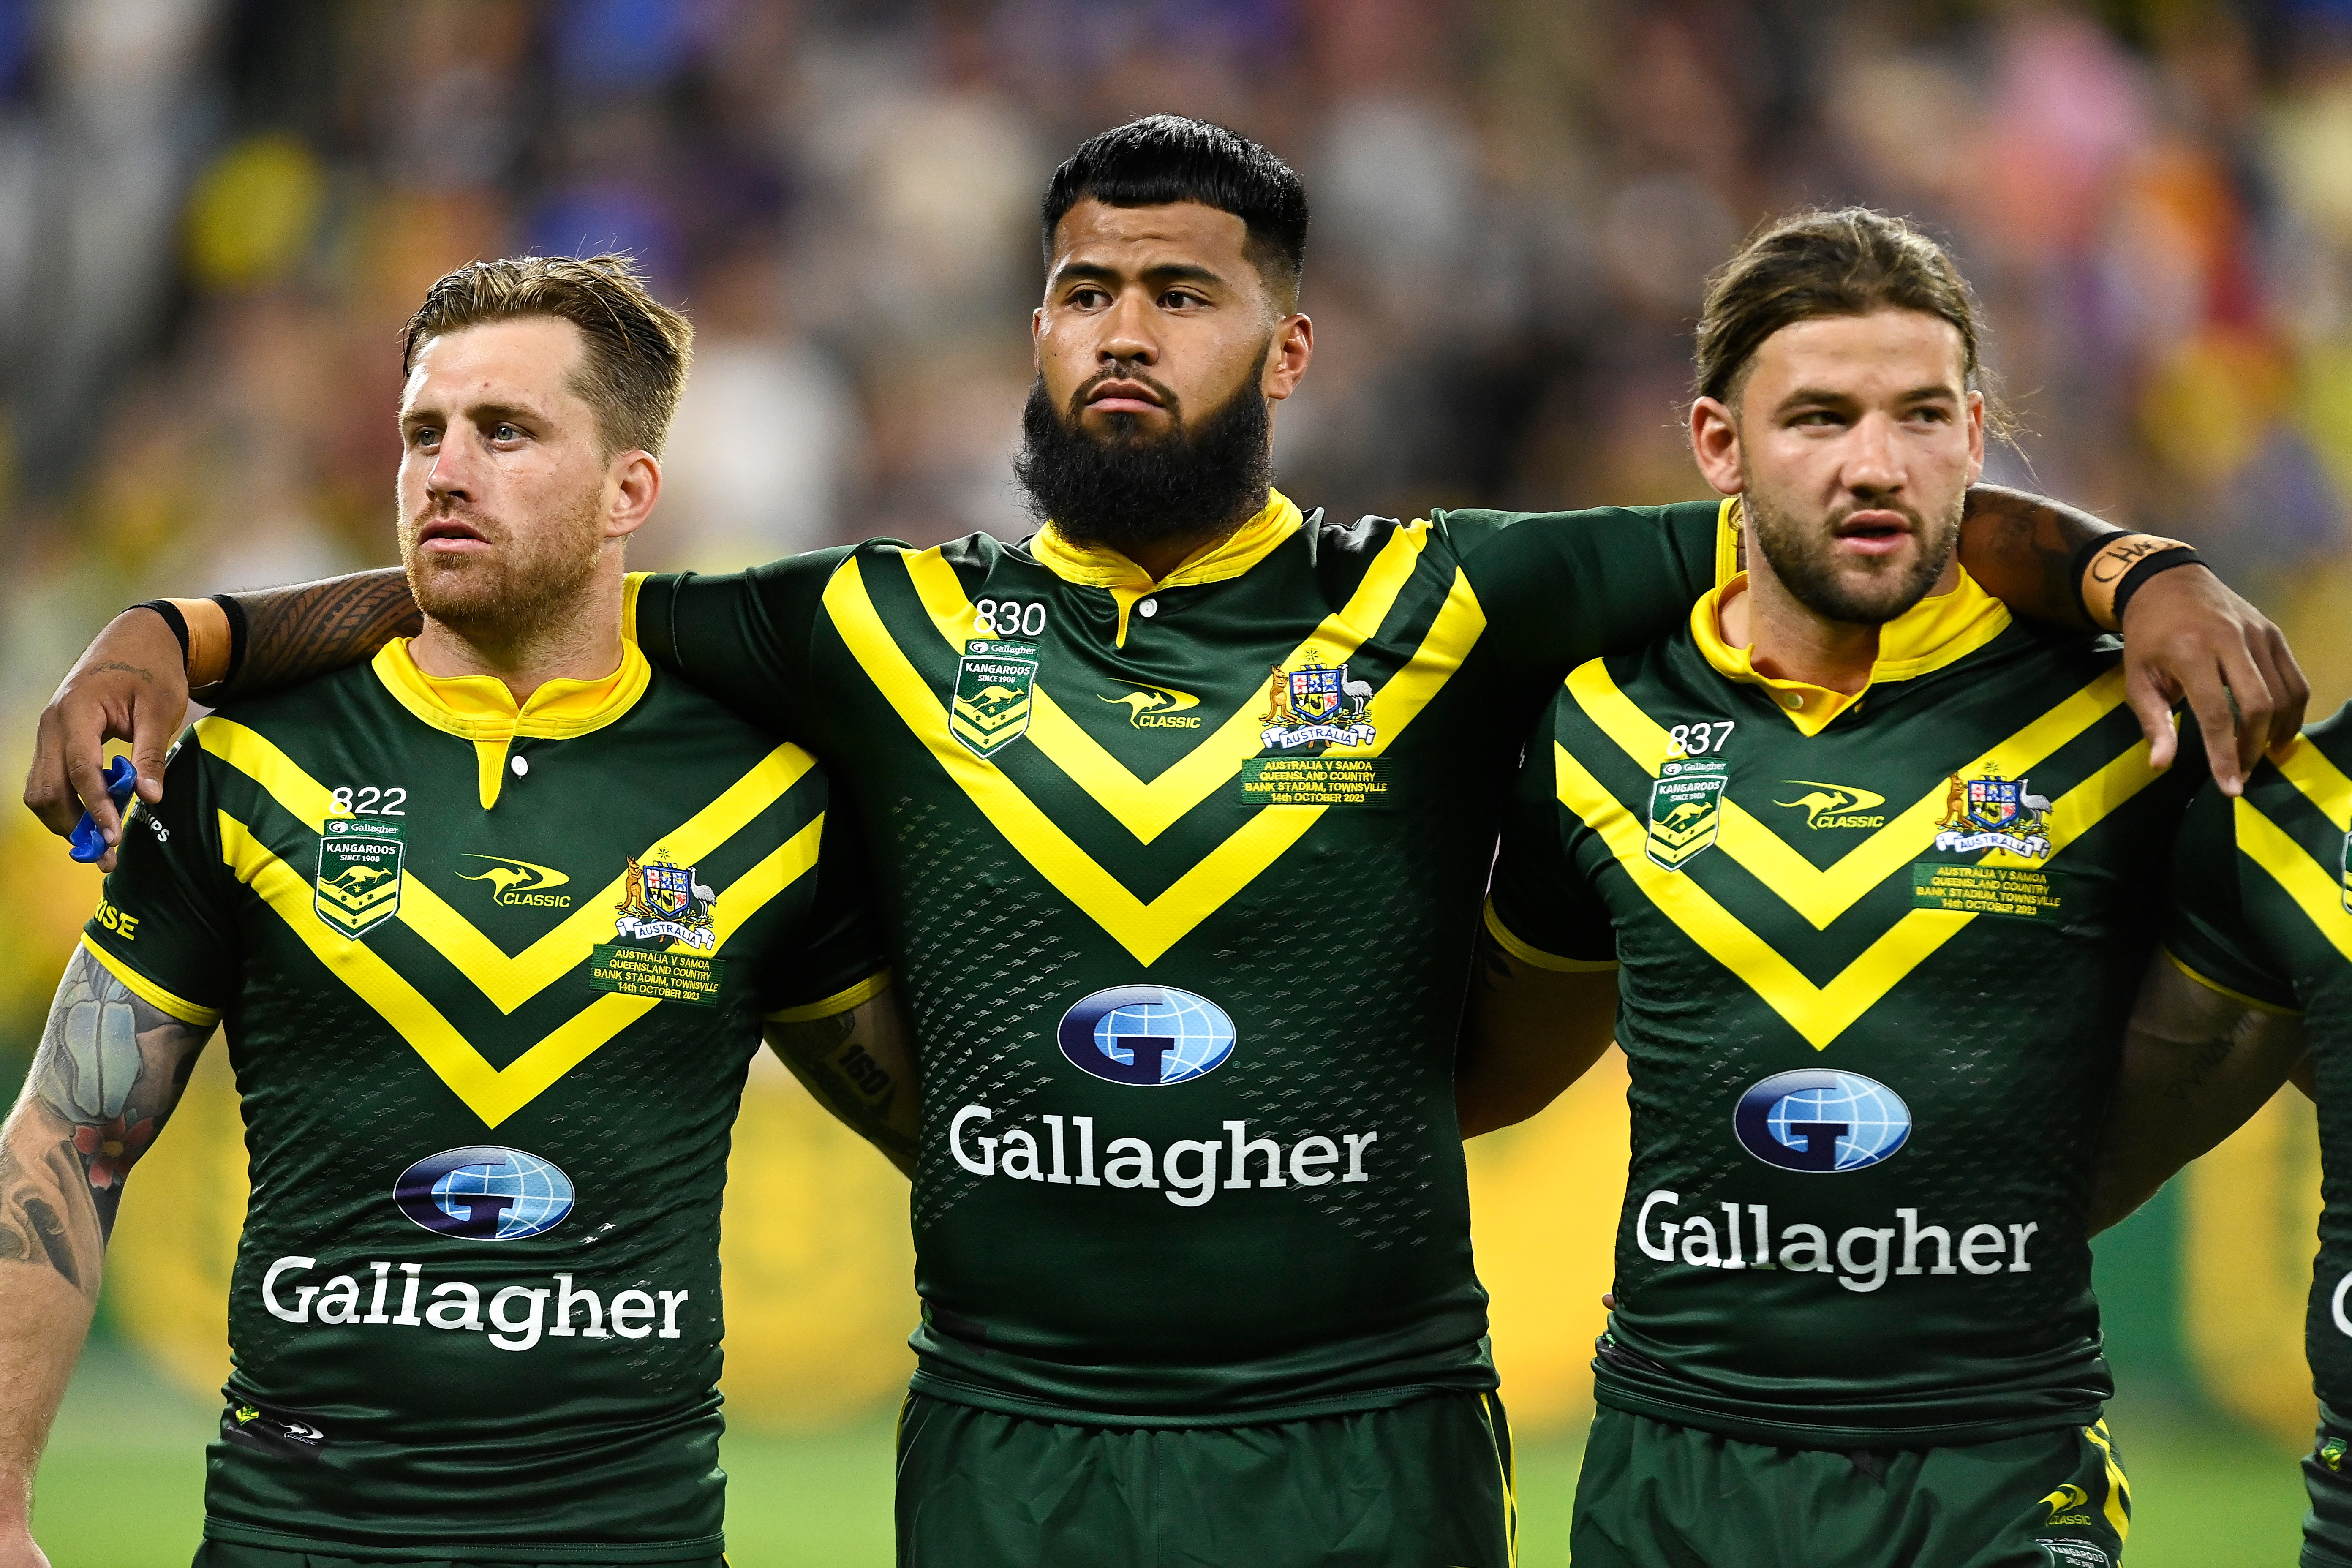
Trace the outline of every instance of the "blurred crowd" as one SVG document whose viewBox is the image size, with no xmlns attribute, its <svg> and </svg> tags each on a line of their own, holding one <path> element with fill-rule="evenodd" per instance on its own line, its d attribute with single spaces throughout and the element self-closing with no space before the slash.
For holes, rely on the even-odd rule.
<svg viewBox="0 0 2352 1568">
<path fill-rule="evenodd" d="M 1759 218 L 1795 205 L 1864 200 L 1923 218 L 1952 242 L 1990 310 L 1990 353 L 2021 432 L 1993 472 L 2193 542 L 2294 631 L 2330 701 L 2352 690 L 2352 634 L 2330 610 L 2352 554 L 2352 0 L 0 0 L 0 764 L 20 775 L 33 714 L 72 653 L 111 610 L 141 597 L 287 581 L 390 561 L 398 327 L 435 276 L 478 255 L 628 249 L 698 326 L 698 363 L 667 453 L 666 499 L 634 563 L 718 569 L 845 539 L 1027 531 L 1007 470 L 1030 371 L 1024 326 L 1040 282 L 1035 205 L 1045 174 L 1087 133 L 1138 113 L 1171 109 L 1227 122 L 1272 145 L 1307 177 L 1316 214 L 1305 287 L 1320 362 L 1277 421 L 1280 482 L 1297 500 L 1347 514 L 1477 503 L 1546 509 L 1698 494 L 1678 428 L 1702 279 Z M 90 894 L 20 812 L 0 829 L 0 903 L 25 914 L 31 967 L 0 976 L 0 1042 L 30 1028 Z"/>
</svg>

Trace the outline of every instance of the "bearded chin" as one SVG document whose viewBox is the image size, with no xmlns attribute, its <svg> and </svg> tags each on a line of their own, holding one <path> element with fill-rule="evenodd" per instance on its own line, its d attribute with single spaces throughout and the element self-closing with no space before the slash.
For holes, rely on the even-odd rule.
<svg viewBox="0 0 2352 1568">
<path fill-rule="evenodd" d="M 542 634 L 588 593 L 603 542 L 592 511 L 525 544 L 512 533 L 500 530 L 491 551 L 445 559 L 413 553 L 405 567 L 410 588 L 421 612 L 469 641 L 487 646 L 513 645 Z"/>
<path fill-rule="evenodd" d="M 1799 523 L 1758 504 L 1752 487 L 1742 502 L 1755 519 L 1757 544 L 1781 585 L 1800 603 L 1825 619 L 1848 625 L 1880 626 L 1907 612 L 1927 595 L 1949 561 L 1958 544 L 1961 515 L 1958 504 L 1908 566 L 1862 575 L 1839 568 L 1832 542 L 1817 528 Z"/>
<path fill-rule="evenodd" d="M 1263 507 L 1271 484 L 1271 414 L 1258 385 L 1264 353 L 1236 392 L 1191 430 L 1180 423 L 1159 437 L 1142 436 L 1130 416 L 1116 416 L 1108 438 L 1097 438 L 1065 418 L 1050 399 L 1041 377 L 1033 387 L 1023 416 L 1024 445 L 1013 468 L 1035 517 L 1073 542 L 1101 545 L 1122 552 L 1237 524 Z"/>
</svg>

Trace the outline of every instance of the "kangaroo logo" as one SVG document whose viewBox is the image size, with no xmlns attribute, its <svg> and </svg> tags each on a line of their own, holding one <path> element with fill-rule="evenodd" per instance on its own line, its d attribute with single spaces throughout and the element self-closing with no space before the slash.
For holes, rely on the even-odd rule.
<svg viewBox="0 0 2352 1568">
<path fill-rule="evenodd" d="M 1884 816 L 1864 816 L 1885 804 L 1885 796 L 1854 787 L 1812 781 L 1786 780 L 1784 786 L 1804 791 L 1794 799 L 1775 799 L 1776 805 L 1806 810 L 1808 829 L 1884 826 Z"/>
<path fill-rule="evenodd" d="M 1098 696 L 1098 700 L 1129 709 L 1130 726 L 1139 728 L 1198 729 L 1201 723 L 1199 716 L 1183 716 L 1183 710 L 1198 707 L 1199 698 L 1172 689 L 1137 682 L 1139 689 L 1115 697 Z"/>
</svg>

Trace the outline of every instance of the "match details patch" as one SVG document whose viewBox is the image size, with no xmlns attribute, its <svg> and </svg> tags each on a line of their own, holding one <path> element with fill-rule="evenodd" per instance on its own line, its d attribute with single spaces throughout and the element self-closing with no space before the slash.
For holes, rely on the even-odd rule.
<svg viewBox="0 0 2352 1568">
<path fill-rule="evenodd" d="M 1912 867 L 1913 907 L 2029 919 L 2057 918 L 2063 907 L 2063 874 L 2032 868 L 1981 865 L 1916 862 Z"/>
<path fill-rule="evenodd" d="M 679 951 L 602 943 L 593 949 L 589 964 L 589 985 L 592 990 L 709 1006 L 718 1005 L 726 961 Z"/>
<path fill-rule="evenodd" d="M 1237 784 L 1242 804 L 1252 805 L 1381 805 L 1389 803 L 1389 759 L 1321 756 L 1279 757 L 1245 758 Z"/>
</svg>

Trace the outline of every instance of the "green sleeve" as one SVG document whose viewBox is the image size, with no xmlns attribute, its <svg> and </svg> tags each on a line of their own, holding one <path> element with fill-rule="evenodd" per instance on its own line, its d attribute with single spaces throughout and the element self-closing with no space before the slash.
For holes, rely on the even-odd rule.
<svg viewBox="0 0 2352 1568">
<path fill-rule="evenodd" d="M 774 1021 L 803 1021 L 845 1012 L 879 993 L 887 983 L 887 968 L 877 919 L 872 904 L 872 882 L 857 823 L 846 805 L 835 795 L 827 806 L 816 868 L 817 889 L 808 918 L 790 949 L 774 954 L 761 988 L 762 1013 Z"/>
<path fill-rule="evenodd" d="M 1579 868 L 1569 845 L 1583 823 L 1558 799 L 1554 721 L 1563 692 L 1529 741 L 1506 823 L 1492 881 L 1486 924 L 1496 941 L 1521 963 L 1567 972 L 1615 966 L 1615 937 L 1610 910 L 1591 879 Z"/>
<path fill-rule="evenodd" d="M 114 870 L 104 879 L 100 907 L 85 927 L 85 940 L 111 971 L 140 998 L 181 1021 L 208 1028 L 229 1005 L 241 984 L 241 957 L 235 914 L 240 889 L 222 861 L 208 773 L 201 749 L 191 731 L 175 748 L 164 772 L 165 797 L 160 807 L 139 804 L 126 827 Z"/>
<path fill-rule="evenodd" d="M 1486 619 L 1485 637 L 1510 669 L 1549 688 L 1591 658 L 1634 652 L 1674 632 L 1685 623 L 1695 602 L 1716 584 L 1722 503 L 1708 502 L 1536 514 L 1465 510 L 1434 513 L 1432 521 L 1454 546 Z"/>
<path fill-rule="evenodd" d="M 2212 987 L 2273 1010 L 2300 1011 L 2295 989 L 2246 916 L 2239 874 L 2242 862 L 2236 841 L 2234 803 L 2209 781 L 2201 787 L 2189 806 L 2174 846 L 2170 872 L 2170 898 L 2163 944 L 2176 963 Z"/>
<path fill-rule="evenodd" d="M 798 739 L 808 732 L 810 644 L 826 584 L 856 547 L 838 547 L 791 556 L 739 573 L 723 574 L 655 574 L 637 580 L 632 609 L 634 635 L 649 659 L 762 728 Z"/>
</svg>

